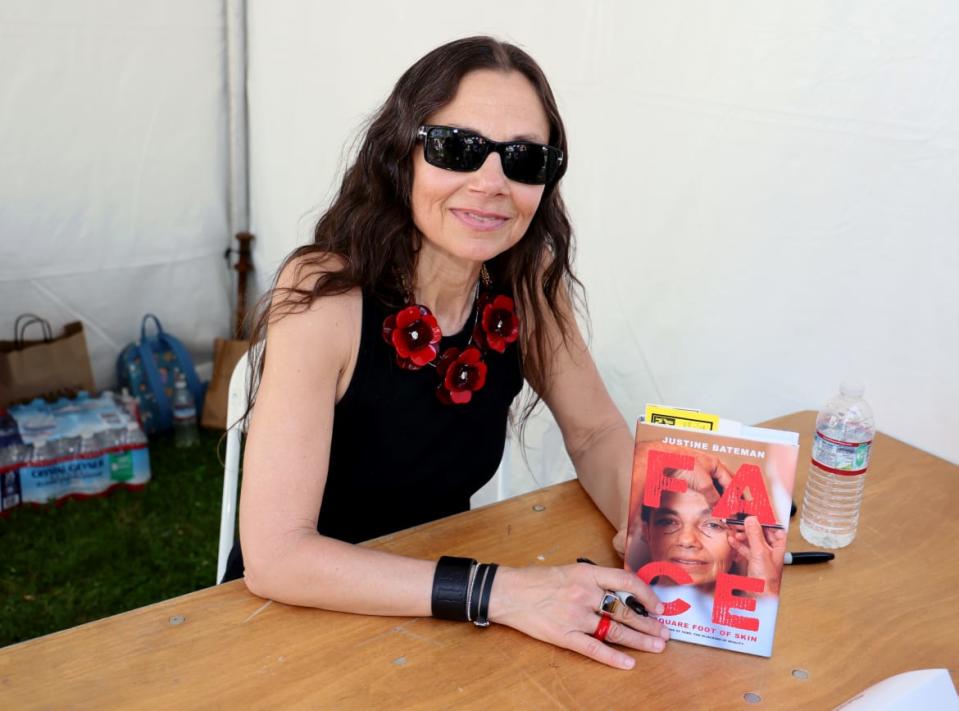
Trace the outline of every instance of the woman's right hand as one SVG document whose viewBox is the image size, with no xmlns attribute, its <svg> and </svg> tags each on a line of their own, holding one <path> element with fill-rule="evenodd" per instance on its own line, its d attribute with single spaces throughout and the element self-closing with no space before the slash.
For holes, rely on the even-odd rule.
<svg viewBox="0 0 959 711">
<path fill-rule="evenodd" d="M 731 530 L 728 535 L 728 542 L 738 555 L 748 577 L 764 580 L 763 594 L 778 595 L 786 548 L 786 534 L 784 530 L 764 529 L 756 516 L 748 516 L 743 523 L 742 529 Z"/>
<path fill-rule="evenodd" d="M 652 449 L 659 451 L 691 456 L 694 461 L 693 469 L 680 469 L 674 474 L 675 478 L 684 480 L 691 489 L 703 495 L 710 506 L 714 506 L 720 499 L 720 493 L 733 481 L 733 475 L 718 457 L 707 452 L 697 451 L 690 452 L 687 448 L 659 442 L 643 442 L 637 446 L 635 456 L 637 469 L 645 474 L 647 466 L 648 453 Z"/>
<path fill-rule="evenodd" d="M 632 657 L 614 648 L 613 644 L 648 652 L 662 652 L 669 635 L 668 630 L 653 617 L 643 617 L 620 604 L 603 643 L 592 636 L 600 620 L 598 610 L 607 590 L 631 592 L 651 613 L 662 614 L 662 605 L 650 587 L 637 577 L 624 570 L 583 564 L 575 564 L 557 567 L 499 568 L 492 589 L 490 603 L 490 620 L 508 625 L 532 637 L 579 653 L 616 668 L 629 669 L 636 663 Z"/>
</svg>

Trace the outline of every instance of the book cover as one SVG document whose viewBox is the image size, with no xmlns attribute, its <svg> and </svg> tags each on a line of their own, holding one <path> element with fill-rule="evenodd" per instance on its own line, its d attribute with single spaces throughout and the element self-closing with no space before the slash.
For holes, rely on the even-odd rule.
<svg viewBox="0 0 959 711">
<path fill-rule="evenodd" d="M 798 451 L 798 434 L 750 427 L 720 427 L 718 432 L 642 422 L 637 425 L 625 567 L 651 585 L 667 609 L 658 619 L 669 628 L 672 639 L 762 656 L 771 656 Z"/>
</svg>

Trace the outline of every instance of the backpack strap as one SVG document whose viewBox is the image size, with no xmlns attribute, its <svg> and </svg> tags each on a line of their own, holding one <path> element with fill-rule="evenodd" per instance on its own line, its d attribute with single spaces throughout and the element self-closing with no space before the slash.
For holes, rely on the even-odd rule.
<svg viewBox="0 0 959 711">
<path fill-rule="evenodd" d="M 143 318 L 141 324 L 141 334 L 140 339 L 141 343 L 147 340 L 146 331 L 148 320 L 152 320 L 156 327 L 158 337 L 163 335 L 164 331 L 158 318 L 153 313 L 147 313 Z"/>
<path fill-rule="evenodd" d="M 172 405 L 164 390 L 164 386 L 155 363 L 152 348 L 146 340 L 141 340 L 136 347 L 139 353 L 143 374 L 145 375 L 148 387 L 156 399 L 158 420 L 156 424 L 156 430 L 169 429 L 172 425 Z"/>
<path fill-rule="evenodd" d="M 180 370 L 184 374 L 187 385 L 193 397 L 198 413 L 202 412 L 203 399 L 205 394 L 205 390 L 197 375 L 191 358 L 180 340 L 173 336 L 161 330 L 157 337 L 160 343 L 172 352 L 180 366 Z"/>
<path fill-rule="evenodd" d="M 172 425 L 172 403 L 165 393 L 164 386 L 154 359 L 154 354 L 146 334 L 148 321 L 152 319 L 157 329 L 157 335 L 154 339 L 161 339 L 165 334 L 158 318 L 153 313 L 147 313 L 143 318 L 141 324 L 141 339 L 136 345 L 140 357 L 143 373 L 146 379 L 149 390 L 154 394 L 156 400 L 158 420 L 155 427 L 159 430 L 169 429 Z"/>
</svg>

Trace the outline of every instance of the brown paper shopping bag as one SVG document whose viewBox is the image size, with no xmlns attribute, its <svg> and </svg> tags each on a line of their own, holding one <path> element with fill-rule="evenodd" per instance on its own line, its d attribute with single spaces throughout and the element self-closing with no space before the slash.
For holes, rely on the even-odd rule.
<svg viewBox="0 0 959 711">
<path fill-rule="evenodd" d="M 83 325 L 80 321 L 65 324 L 62 336 L 54 338 L 52 329 L 48 321 L 32 314 L 24 314 L 15 321 L 13 341 L 0 341 L 0 406 L 38 397 L 55 397 L 61 395 L 74 395 L 81 390 L 94 391 L 95 385 L 83 329 Z M 42 331 L 43 338 L 39 340 L 26 340 L 26 331 L 32 327 Z"/>
<path fill-rule="evenodd" d="M 214 366 L 211 380 L 204 401 L 201 423 L 205 428 L 222 430 L 226 428 L 229 384 L 235 365 L 249 348 L 249 342 L 245 340 L 229 340 L 216 338 L 214 344 Z"/>
</svg>

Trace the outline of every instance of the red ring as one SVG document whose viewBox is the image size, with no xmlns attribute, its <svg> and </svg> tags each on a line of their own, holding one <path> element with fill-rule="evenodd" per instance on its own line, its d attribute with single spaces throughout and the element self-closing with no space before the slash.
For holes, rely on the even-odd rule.
<svg viewBox="0 0 959 711">
<path fill-rule="evenodd" d="M 601 615 L 599 622 L 592 636 L 601 642 L 605 640 L 609 631 L 611 623 L 611 618 L 606 615 Z"/>
</svg>

